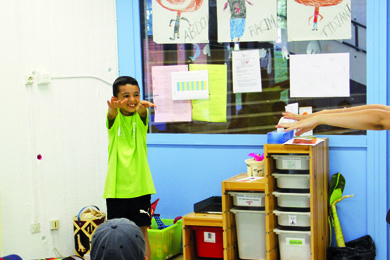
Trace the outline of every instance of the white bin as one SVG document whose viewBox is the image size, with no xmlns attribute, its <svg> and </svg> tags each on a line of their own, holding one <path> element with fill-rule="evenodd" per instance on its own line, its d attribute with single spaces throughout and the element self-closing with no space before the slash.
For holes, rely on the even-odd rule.
<svg viewBox="0 0 390 260">
<path fill-rule="evenodd" d="M 279 247 L 280 253 L 280 260 L 311 260 L 311 231 L 294 231 L 284 230 L 277 228 L 273 230 L 278 234 Z"/>
<path fill-rule="evenodd" d="M 230 211 L 234 213 L 236 218 L 237 238 L 238 248 L 239 254 L 239 258 L 244 259 L 251 259 L 266 260 L 266 242 L 265 219 L 265 211 L 257 210 L 248 210 L 236 208 L 232 208 Z"/>
<path fill-rule="evenodd" d="M 280 207 L 305 208 L 309 208 L 310 206 L 310 193 L 294 193 L 282 192 L 274 191 L 273 194 L 277 199 L 277 205 Z"/>
<path fill-rule="evenodd" d="M 228 192 L 232 197 L 233 195 L 233 204 L 236 206 L 257 207 L 264 207 L 265 205 L 265 195 L 264 193 L 254 192 Z"/>
<path fill-rule="evenodd" d="M 309 189 L 310 187 L 310 175 L 308 174 L 286 174 L 274 173 L 272 174 L 276 179 L 278 188 L 289 189 Z"/>
<path fill-rule="evenodd" d="M 310 212 L 302 212 L 284 211 L 274 210 L 273 213 L 277 216 L 278 222 L 279 225 L 283 226 L 304 227 L 310 227 L 310 219 L 311 215 Z"/>
<path fill-rule="evenodd" d="M 276 168 L 282 170 L 309 170 L 310 164 L 310 156 L 304 155 L 270 155 L 275 159 L 276 163 Z"/>
</svg>

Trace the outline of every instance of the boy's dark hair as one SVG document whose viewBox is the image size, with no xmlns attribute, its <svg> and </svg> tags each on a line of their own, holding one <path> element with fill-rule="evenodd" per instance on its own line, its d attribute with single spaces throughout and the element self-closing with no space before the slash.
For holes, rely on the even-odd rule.
<svg viewBox="0 0 390 260">
<path fill-rule="evenodd" d="M 116 79 L 113 84 L 113 93 L 114 97 L 118 97 L 119 89 L 119 87 L 127 84 L 136 85 L 139 89 L 139 86 L 137 81 L 135 78 L 128 76 L 121 76 Z"/>
</svg>

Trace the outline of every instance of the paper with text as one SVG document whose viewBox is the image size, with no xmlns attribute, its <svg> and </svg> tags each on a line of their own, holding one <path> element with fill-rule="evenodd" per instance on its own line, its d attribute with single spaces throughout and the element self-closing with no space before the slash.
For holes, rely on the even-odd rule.
<svg viewBox="0 0 390 260">
<path fill-rule="evenodd" d="M 188 71 L 188 65 L 175 65 L 171 66 L 152 66 L 153 103 L 156 105 L 154 122 L 190 122 L 192 117 L 191 112 L 191 101 L 187 100 L 182 101 L 180 100 L 176 101 L 172 100 L 171 73 L 174 72 L 184 71 Z"/>
<path fill-rule="evenodd" d="M 233 51 L 232 61 L 233 65 L 233 92 L 236 93 L 261 92 L 262 90 L 261 74 L 260 69 L 259 50 L 255 49 L 253 50 Z"/>
</svg>

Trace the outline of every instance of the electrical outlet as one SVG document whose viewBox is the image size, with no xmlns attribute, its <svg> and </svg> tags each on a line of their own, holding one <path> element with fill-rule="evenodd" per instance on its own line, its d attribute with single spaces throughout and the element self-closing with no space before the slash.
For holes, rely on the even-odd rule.
<svg viewBox="0 0 390 260">
<path fill-rule="evenodd" d="M 51 83 L 51 77 L 50 73 L 49 73 L 45 71 L 41 71 L 37 72 L 36 80 L 38 85 L 46 85 Z"/>
<path fill-rule="evenodd" d="M 51 222 L 50 220 L 51 230 L 55 230 L 59 229 L 59 220 L 51 220 Z"/>
<path fill-rule="evenodd" d="M 32 223 L 31 224 L 31 232 L 32 234 L 36 233 L 40 233 L 40 222 L 34 222 Z"/>
</svg>

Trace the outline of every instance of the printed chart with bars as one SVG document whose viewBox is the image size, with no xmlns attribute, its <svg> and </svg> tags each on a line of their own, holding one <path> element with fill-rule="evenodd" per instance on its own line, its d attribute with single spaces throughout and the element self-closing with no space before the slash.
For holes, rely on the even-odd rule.
<svg viewBox="0 0 390 260">
<path fill-rule="evenodd" d="M 208 70 L 202 71 L 196 71 L 176 72 L 172 72 L 171 76 L 172 88 L 172 100 L 180 100 L 203 99 L 209 99 Z"/>
<path fill-rule="evenodd" d="M 181 82 L 177 82 L 177 91 L 188 91 L 203 90 L 207 90 L 208 86 L 208 82 L 206 81 L 193 81 L 189 82 L 187 81 L 183 81 Z"/>
</svg>

